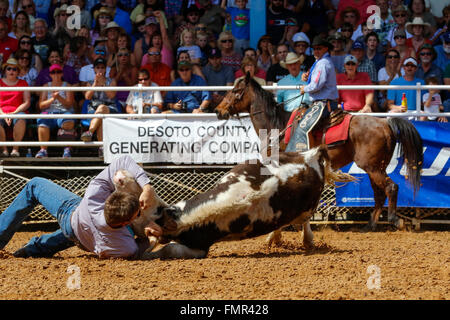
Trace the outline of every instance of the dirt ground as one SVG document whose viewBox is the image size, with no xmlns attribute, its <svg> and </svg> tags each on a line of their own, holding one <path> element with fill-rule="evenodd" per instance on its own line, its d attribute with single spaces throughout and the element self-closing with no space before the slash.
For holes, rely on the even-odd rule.
<svg viewBox="0 0 450 320">
<path fill-rule="evenodd" d="M 226 242 L 214 244 L 207 258 L 199 260 L 134 261 L 118 260 L 101 260 L 75 247 L 64 251 L 51 258 L 30 259 L 14 258 L 9 254 L 19 248 L 35 235 L 45 233 L 38 230 L 18 232 L 0 255 L 0 299 L 133 299 L 165 300 L 180 299 L 206 300 L 215 299 L 285 300 L 320 299 L 450 299 L 450 231 L 431 231 L 415 232 L 407 231 L 364 233 L 353 231 L 335 231 L 327 229 L 314 231 L 316 246 L 314 251 L 306 252 L 300 244 L 300 233 L 283 231 L 283 247 L 267 250 L 263 237 L 237 242 Z"/>
</svg>

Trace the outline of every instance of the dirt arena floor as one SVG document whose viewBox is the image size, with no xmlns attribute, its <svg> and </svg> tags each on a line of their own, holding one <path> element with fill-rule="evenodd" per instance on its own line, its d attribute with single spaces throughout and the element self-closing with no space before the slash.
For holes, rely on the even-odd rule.
<svg viewBox="0 0 450 320">
<path fill-rule="evenodd" d="M 450 299 L 450 231 L 429 231 L 415 232 L 407 231 L 364 233 L 354 231 L 314 230 L 316 249 L 306 253 L 299 240 L 300 232 L 283 232 L 284 242 L 282 247 L 268 250 L 265 245 L 263 237 L 237 242 L 216 243 L 211 249 L 207 258 L 199 260 L 134 261 L 118 260 L 101 260 L 75 247 L 62 252 L 51 258 L 30 259 L 14 258 L 10 254 L 27 242 L 33 236 L 44 232 L 37 230 L 18 232 L 0 255 L 0 299 L 128 299 L 195 300 L 226 299 L 274 300 L 331 299 Z"/>
</svg>

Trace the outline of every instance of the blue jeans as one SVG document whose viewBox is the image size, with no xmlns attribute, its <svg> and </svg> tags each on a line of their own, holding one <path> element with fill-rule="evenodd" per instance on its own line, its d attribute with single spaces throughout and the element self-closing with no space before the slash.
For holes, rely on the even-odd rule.
<svg viewBox="0 0 450 320">
<path fill-rule="evenodd" d="M 57 219 L 60 229 L 50 234 L 46 234 L 39 237 L 33 237 L 26 246 L 26 251 L 29 255 L 34 257 L 51 256 L 60 251 L 68 248 L 74 245 L 75 236 L 71 224 L 71 215 L 81 201 L 81 197 L 54 183 L 46 179 L 37 177 L 30 180 L 19 194 L 4 212 L 0 216 L 0 249 L 4 248 L 27 217 L 32 211 L 37 204 L 42 204 L 47 211 Z"/>
</svg>

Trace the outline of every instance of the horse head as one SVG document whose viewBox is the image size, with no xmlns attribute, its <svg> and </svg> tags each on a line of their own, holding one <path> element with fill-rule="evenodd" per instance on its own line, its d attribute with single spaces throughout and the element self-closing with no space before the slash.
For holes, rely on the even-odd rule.
<svg viewBox="0 0 450 320">
<path fill-rule="evenodd" d="M 249 112 L 252 100 L 252 96 L 250 88 L 250 83 L 251 77 L 248 71 L 245 77 L 237 81 L 237 82 L 233 89 L 228 92 L 223 99 L 220 104 L 216 107 L 215 111 L 219 119 L 229 119 L 231 116 L 236 115 L 242 112 Z"/>
</svg>

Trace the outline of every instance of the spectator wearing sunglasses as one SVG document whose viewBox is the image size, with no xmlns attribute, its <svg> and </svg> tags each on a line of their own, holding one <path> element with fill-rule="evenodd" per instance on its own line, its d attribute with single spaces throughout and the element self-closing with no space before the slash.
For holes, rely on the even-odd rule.
<svg viewBox="0 0 450 320">
<path fill-rule="evenodd" d="M 43 63 L 39 55 L 35 53 L 33 46 L 32 47 L 31 37 L 26 35 L 24 35 L 19 39 L 18 46 L 18 50 L 22 49 L 23 50 L 27 50 L 31 52 L 31 66 L 35 68 L 38 73 L 42 70 L 43 66 Z M 15 53 L 14 57 L 17 61 L 17 57 Z"/>
<path fill-rule="evenodd" d="M 171 68 L 165 64 L 161 62 L 161 53 L 159 49 L 155 47 L 151 47 L 147 52 L 148 58 L 148 63 L 140 68 L 142 69 L 146 69 L 149 73 L 153 82 L 160 86 L 169 86 L 171 82 L 171 78 L 170 76 L 171 72 Z"/>
<path fill-rule="evenodd" d="M 24 11 L 28 14 L 31 26 L 34 26 L 35 21 L 37 17 L 36 7 L 34 1 L 35 0 L 22 0 L 21 3 L 20 7 L 19 5 L 19 10 L 23 10 Z"/>
<path fill-rule="evenodd" d="M 419 60 L 419 64 L 416 72 L 416 76 L 421 79 L 425 80 L 428 78 L 436 78 L 439 85 L 443 84 L 443 70 L 437 66 L 434 62 L 436 58 L 436 52 L 432 45 L 428 44 L 423 44 L 420 48 L 418 54 Z"/>
<path fill-rule="evenodd" d="M 351 38 L 354 42 L 358 38 L 363 35 L 362 30 L 361 22 L 361 17 L 360 13 L 356 8 L 352 6 L 347 6 L 349 7 L 342 7 L 344 9 L 338 10 L 337 18 L 338 17 L 337 26 L 341 26 L 341 30 L 337 29 L 341 33 L 344 23 L 348 23 L 352 25 L 353 31 Z M 341 3 L 338 5 L 341 7 Z"/>
<path fill-rule="evenodd" d="M 411 47 L 406 46 L 406 31 L 404 30 L 400 30 L 400 29 L 395 31 L 394 36 L 394 40 L 396 44 L 393 48 L 397 50 L 400 54 L 400 64 L 402 65 L 404 60 L 405 60 L 410 57 L 416 58 L 416 54 L 414 49 Z"/>
<path fill-rule="evenodd" d="M 163 101 L 162 96 L 160 91 L 156 90 L 145 90 L 141 92 L 137 91 L 131 91 L 128 96 L 126 102 L 126 109 L 125 109 L 128 114 L 134 114 L 138 113 L 139 109 L 139 104 L 142 100 L 143 113 L 160 113 L 163 109 Z M 151 81 L 149 72 L 145 69 L 140 69 L 138 75 L 138 82 L 137 86 L 140 84 L 145 87 L 151 86 L 155 87 L 159 85 Z"/>
<path fill-rule="evenodd" d="M 218 48 L 221 52 L 222 56 L 222 64 L 230 66 L 233 68 L 233 72 L 236 72 L 240 67 L 242 58 L 241 54 L 234 50 L 234 38 L 230 32 L 224 32 L 220 33 L 219 37 L 217 42 Z"/>
<path fill-rule="evenodd" d="M 106 7 L 102 7 L 96 10 L 95 10 L 93 15 L 94 17 L 94 26 L 90 32 L 91 34 L 91 38 L 92 42 L 91 44 L 95 46 L 95 42 L 101 35 L 104 29 L 108 24 L 109 22 L 113 21 L 113 15 L 110 9 Z"/>
<path fill-rule="evenodd" d="M 339 103 L 344 103 L 344 110 L 351 112 L 357 112 L 368 113 L 373 111 L 374 103 L 374 90 L 339 90 Z M 358 72 L 357 70 L 359 62 L 356 57 L 349 55 L 344 58 L 344 66 L 345 72 L 336 75 L 337 85 L 372 85 L 372 82 L 367 72 Z"/>
<path fill-rule="evenodd" d="M 167 91 L 164 101 L 169 110 L 174 113 L 199 113 L 208 112 L 208 108 L 210 103 L 210 91 Z M 178 65 L 178 71 L 181 76 L 172 82 L 171 86 L 177 87 L 180 86 L 207 86 L 206 82 L 203 78 L 192 73 L 192 64 L 187 61 L 181 61 Z"/>
<path fill-rule="evenodd" d="M 385 67 L 380 69 L 378 72 L 378 85 L 390 85 L 391 81 L 398 78 L 402 76 L 401 69 L 402 64 L 401 63 L 401 59 L 399 51 L 393 48 L 388 49 L 385 57 L 386 59 L 385 63 Z M 378 90 L 377 95 L 378 104 L 379 108 L 383 111 L 387 111 L 387 102 L 386 98 L 387 92 L 386 90 Z"/>
<path fill-rule="evenodd" d="M 89 64 L 82 67 L 79 74 L 79 78 L 81 85 L 82 86 L 86 86 L 89 82 L 93 82 L 95 78 L 94 64 Z M 91 61 L 95 61 L 99 58 L 107 59 L 106 47 L 103 45 L 98 45 L 96 46 L 95 46 L 91 56 Z M 110 67 L 106 67 L 106 77 L 109 77 L 109 74 L 111 69 Z"/>
<path fill-rule="evenodd" d="M 31 65 L 31 51 L 21 49 L 16 51 L 15 56 L 17 60 L 20 67 L 20 71 L 18 77 L 20 79 L 25 80 L 28 84 L 29 86 L 33 86 L 35 85 L 35 81 L 38 75 L 38 72 Z"/>
<path fill-rule="evenodd" d="M 408 20 L 409 13 L 408 8 L 404 5 L 401 4 L 396 7 L 392 10 L 392 14 L 394 18 L 395 26 L 390 29 L 387 36 L 387 40 L 391 43 L 391 47 L 395 47 L 397 45 L 394 38 L 394 34 L 395 34 L 397 30 L 401 30 L 406 32 L 405 33 L 407 39 L 412 37 L 412 36 L 406 29 L 406 24 Z"/>
<path fill-rule="evenodd" d="M 114 64 L 111 68 L 110 77 L 115 79 L 118 86 L 122 86 L 129 87 L 135 85 L 138 77 L 138 68 L 131 64 L 131 52 L 126 48 L 120 48 L 117 53 Z M 118 91 L 116 95 L 116 99 L 121 103 L 123 108 L 125 108 L 125 104 L 130 91 Z"/>
<path fill-rule="evenodd" d="M 30 91 L 2 91 L 0 94 L 0 114 L 24 114 L 30 106 Z M 0 81 L 0 87 L 8 87 L 12 90 L 16 87 L 27 87 L 28 85 L 26 81 L 18 78 L 20 68 L 18 62 L 13 58 L 9 58 L 3 65 L 2 71 L 3 73 L 3 77 Z M 5 127 L 12 127 L 13 131 L 13 137 L 14 141 L 22 141 L 26 130 L 26 119 L 17 119 L 5 118 L 0 120 L 0 141 L 6 141 L 6 136 Z M 9 154 L 7 147 L 3 146 L 2 156 L 6 157 L 10 155 L 13 157 L 20 157 L 19 146 L 13 146 L 11 154 Z"/>
<path fill-rule="evenodd" d="M 42 91 L 40 95 L 39 104 L 39 108 L 42 114 L 73 114 L 74 110 L 74 93 L 70 91 L 63 91 Z M 61 119 L 37 119 L 38 129 L 38 135 L 39 141 L 50 141 L 51 129 L 59 128 L 57 135 L 58 140 L 68 140 L 73 141 L 77 137 L 74 129 L 75 125 L 75 120 L 59 118 Z M 44 87 L 67 87 L 71 85 L 63 80 L 63 72 L 62 68 L 59 64 L 55 64 L 49 67 L 50 73 L 51 81 L 44 85 Z M 41 146 L 41 148 L 35 157 L 38 158 L 44 158 L 48 157 L 47 146 Z M 62 157 L 67 158 L 71 157 L 71 147 L 65 147 Z"/>
</svg>

